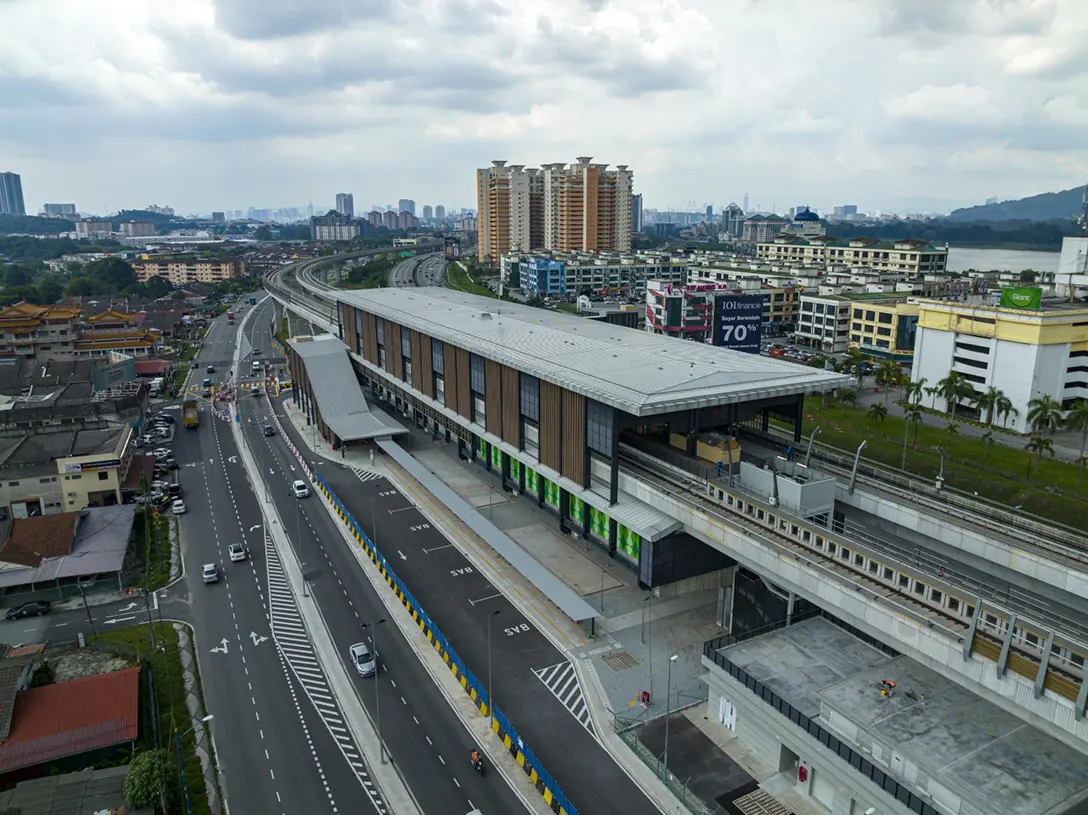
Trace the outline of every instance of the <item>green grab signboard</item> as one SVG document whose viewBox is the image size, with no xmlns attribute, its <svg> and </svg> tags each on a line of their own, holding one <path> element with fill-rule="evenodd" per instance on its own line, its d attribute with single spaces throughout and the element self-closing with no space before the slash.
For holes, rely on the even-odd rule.
<svg viewBox="0 0 1088 815">
<path fill-rule="evenodd" d="M 617 524 L 617 548 L 633 561 L 637 562 L 639 558 L 641 538 L 638 534 L 630 530 L 622 524 Z"/>
<path fill-rule="evenodd" d="M 492 467 L 497 470 L 501 471 L 502 467 L 502 460 L 503 452 L 496 446 L 492 445 L 491 450 Z"/>
<path fill-rule="evenodd" d="M 520 480 L 521 464 L 517 459 L 511 458 L 510 461 L 510 477 L 512 481 L 519 482 Z"/>
<path fill-rule="evenodd" d="M 1038 287 L 1003 287 L 1001 290 L 1000 307 L 1005 308 L 1036 310 L 1041 309 L 1042 289 Z"/>
<path fill-rule="evenodd" d="M 607 541 L 609 536 L 609 517 L 602 511 L 592 506 L 589 507 L 590 525 L 590 532 L 603 540 Z"/>
<path fill-rule="evenodd" d="M 559 510 L 560 490 L 559 485 L 546 479 L 544 480 L 545 495 L 545 501 L 555 509 Z"/>
<path fill-rule="evenodd" d="M 535 497 L 539 495 L 539 474 L 530 467 L 526 467 L 525 472 L 525 477 L 526 491 Z"/>
<path fill-rule="evenodd" d="M 585 504 L 581 499 L 573 495 L 569 495 L 569 513 L 571 520 L 575 522 L 579 528 L 584 528 L 585 508 Z"/>
<path fill-rule="evenodd" d="M 484 439 L 480 438 L 478 444 L 478 455 L 480 459 L 486 460 L 487 456 L 487 443 Z"/>
</svg>

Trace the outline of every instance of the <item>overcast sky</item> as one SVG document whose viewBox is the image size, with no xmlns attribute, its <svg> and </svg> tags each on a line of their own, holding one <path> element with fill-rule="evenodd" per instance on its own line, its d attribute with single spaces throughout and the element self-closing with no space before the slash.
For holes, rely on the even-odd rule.
<svg viewBox="0 0 1088 815">
<path fill-rule="evenodd" d="M 95 0 L 0 0 L 0 169 L 21 172 L 28 211 L 46 202 L 74 202 L 88 212 L 167 203 L 182 212 L 297 205 L 331 206 L 336 191 L 354 192 L 356 211 L 410 197 L 422 204 L 475 207 L 474 169 L 499 158 L 531 166 L 592 155 L 596 161 L 630 165 L 647 207 L 722 206 L 749 193 L 752 208 L 857 204 L 862 210 L 931 211 L 1083 185 L 1088 178 L 1088 0 Z"/>
</svg>

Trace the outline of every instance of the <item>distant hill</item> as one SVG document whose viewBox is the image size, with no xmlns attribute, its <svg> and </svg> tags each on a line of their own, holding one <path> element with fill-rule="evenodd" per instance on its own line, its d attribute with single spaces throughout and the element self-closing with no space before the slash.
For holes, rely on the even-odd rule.
<svg viewBox="0 0 1088 815">
<path fill-rule="evenodd" d="M 1082 210 L 1085 187 L 1079 187 L 1059 192 L 1045 193 L 1021 199 L 957 209 L 950 213 L 949 219 L 957 221 L 994 221 L 1017 220 L 1040 221 L 1067 219 L 1077 216 Z"/>
<path fill-rule="evenodd" d="M 73 222 L 68 220 L 47 218 L 40 218 L 36 216 L 20 216 L 4 214 L 0 216 L 0 235 L 23 234 L 39 234 L 54 235 L 63 232 L 73 231 L 75 227 Z"/>
</svg>

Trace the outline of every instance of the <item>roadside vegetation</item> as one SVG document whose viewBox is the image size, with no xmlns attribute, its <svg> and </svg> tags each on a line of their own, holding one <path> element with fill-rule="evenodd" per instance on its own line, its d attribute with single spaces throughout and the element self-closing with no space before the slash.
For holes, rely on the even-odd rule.
<svg viewBox="0 0 1088 815">
<path fill-rule="evenodd" d="M 486 286 L 477 283 L 462 261 L 454 261 L 446 264 L 446 270 L 445 274 L 447 283 L 451 288 L 471 294 L 497 299 L 498 295 Z"/>
<path fill-rule="evenodd" d="M 876 382 L 885 388 L 885 401 L 858 407 L 858 391 L 847 387 L 827 396 L 806 399 L 803 432 L 806 437 L 819 425 L 817 444 L 836 448 L 851 457 L 865 440 L 864 458 L 935 482 L 944 457 L 944 485 L 1078 529 L 1088 526 L 1088 494 L 1084 482 L 1088 459 L 1088 403 L 1080 402 L 1067 412 L 1052 397 L 1044 396 L 1030 402 L 1026 418 L 1030 429 L 1018 446 L 1010 443 L 1010 432 L 1003 428 L 1017 413 L 1008 397 L 995 387 L 979 393 L 956 371 L 934 384 L 923 379 L 909 382 L 896 362 L 886 361 L 874 363 L 854 348 L 838 368 L 852 373 L 869 364 Z M 1054 458 L 1054 434 L 1063 428 L 1080 434 L 1080 455 L 1073 463 Z M 942 427 L 923 423 L 925 414 L 942 416 L 947 423 Z M 947 408 L 945 412 L 922 405 L 923 399 Z M 889 409 L 893 403 L 905 413 L 901 417 Z M 963 431 L 968 425 L 975 429 L 968 434 Z"/>
<path fill-rule="evenodd" d="M 180 649 L 177 633 L 171 624 L 154 625 L 155 649 L 151 647 L 151 633 L 148 624 L 101 632 L 95 638 L 96 645 L 114 648 L 135 667 L 144 659 L 149 661 L 153 673 L 154 694 L 153 707 L 147 676 L 141 681 L 142 709 L 145 730 L 152 731 L 153 710 L 158 710 L 157 723 L 159 744 L 154 744 L 154 734 L 150 732 L 140 743 L 132 763 L 138 771 L 138 789 L 140 800 L 129 800 L 130 806 L 153 806 L 158 803 L 158 778 L 163 779 L 168 797 L 168 812 L 183 812 L 180 775 L 174 738 L 175 727 L 182 734 L 182 752 L 191 810 L 194 815 L 210 815 L 207 790 L 201 765 L 195 751 L 197 742 L 195 732 L 189 730 L 191 723 L 187 708 Z M 141 760 L 141 755 L 148 752 L 156 754 Z M 210 754 L 211 745 L 204 745 Z"/>
</svg>

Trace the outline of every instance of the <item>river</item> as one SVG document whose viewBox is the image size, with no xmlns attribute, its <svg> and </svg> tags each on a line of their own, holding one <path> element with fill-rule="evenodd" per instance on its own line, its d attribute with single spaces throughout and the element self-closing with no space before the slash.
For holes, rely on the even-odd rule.
<svg viewBox="0 0 1088 815">
<path fill-rule="evenodd" d="M 1052 272 L 1057 270 L 1060 253 L 1055 252 L 949 247 L 947 269 L 951 272 L 962 272 L 972 269 L 981 271 L 1002 270 L 1017 272 L 1027 269 Z"/>
</svg>

